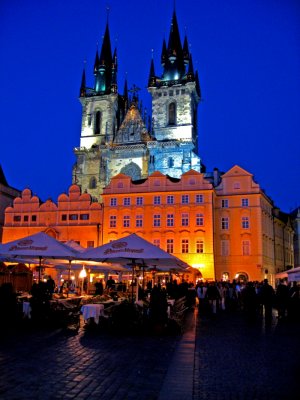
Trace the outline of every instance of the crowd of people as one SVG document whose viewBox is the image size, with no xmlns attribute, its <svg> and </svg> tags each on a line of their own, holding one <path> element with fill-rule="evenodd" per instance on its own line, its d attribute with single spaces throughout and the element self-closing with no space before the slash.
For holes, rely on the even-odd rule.
<svg viewBox="0 0 300 400">
<path fill-rule="evenodd" d="M 267 323 L 272 321 L 272 312 L 274 308 L 277 309 L 279 319 L 287 318 L 291 320 L 299 320 L 300 316 L 300 288 L 297 282 L 288 283 L 283 280 L 280 281 L 275 290 L 269 283 L 267 279 L 261 282 L 252 282 L 242 283 L 234 281 L 230 282 L 211 282 L 207 283 L 201 282 L 197 283 L 196 290 L 200 315 L 214 315 L 225 310 L 230 311 L 242 310 L 250 320 L 255 320 L 258 315 L 263 315 Z"/>
</svg>

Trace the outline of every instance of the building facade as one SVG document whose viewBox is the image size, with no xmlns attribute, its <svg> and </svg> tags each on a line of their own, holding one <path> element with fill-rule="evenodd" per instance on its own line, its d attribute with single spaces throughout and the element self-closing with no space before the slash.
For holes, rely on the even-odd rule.
<svg viewBox="0 0 300 400">
<path fill-rule="evenodd" d="M 83 247 L 94 247 L 125 236 L 134 233 L 185 261 L 193 268 L 195 280 L 200 277 L 206 280 L 261 280 L 267 278 L 274 284 L 276 274 L 293 266 L 293 229 L 289 216 L 274 209 L 273 203 L 254 180 L 252 174 L 237 165 L 223 174 L 215 169 L 214 176 L 190 170 L 178 178 L 172 178 L 157 171 L 153 173 L 146 179 L 133 181 L 128 175 L 117 174 L 104 189 L 102 195 L 103 203 L 94 202 L 91 195 L 81 192 L 79 185 L 71 185 L 68 194 L 61 194 L 55 204 L 51 199 L 43 203 L 27 189 L 23 190 L 21 196 L 15 199 L 12 206 L 6 208 L 3 232 L 3 242 L 11 241 L 43 230 L 62 242 L 73 240 Z"/>
<path fill-rule="evenodd" d="M 6 208 L 5 215 L 5 226 L 3 230 L 3 243 L 25 237 L 38 232 L 43 231 L 48 234 L 63 242 L 73 240 L 79 243 L 84 247 L 96 247 L 102 244 L 101 226 L 102 222 L 102 208 L 101 204 L 94 202 L 89 194 L 85 193 L 82 194 L 80 188 L 76 185 L 71 185 L 68 194 L 63 193 L 58 198 L 56 203 L 49 199 L 43 204 L 38 197 L 32 194 L 31 189 L 24 189 L 19 197 L 15 198 L 12 205 Z"/>
</svg>

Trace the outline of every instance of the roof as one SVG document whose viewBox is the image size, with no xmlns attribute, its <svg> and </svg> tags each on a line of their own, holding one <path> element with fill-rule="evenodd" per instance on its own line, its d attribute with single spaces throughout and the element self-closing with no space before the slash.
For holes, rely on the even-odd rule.
<svg viewBox="0 0 300 400">
<path fill-rule="evenodd" d="M 9 186 L 4 174 L 1 164 L 0 166 L 0 184 L 1 184 L 5 186 Z"/>
</svg>

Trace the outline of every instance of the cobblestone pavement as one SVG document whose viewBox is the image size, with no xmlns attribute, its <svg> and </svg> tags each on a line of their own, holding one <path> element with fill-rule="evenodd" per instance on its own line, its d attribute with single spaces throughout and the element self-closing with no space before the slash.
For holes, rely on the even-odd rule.
<svg viewBox="0 0 300 400">
<path fill-rule="evenodd" d="M 194 389 L 193 400 L 293 400 L 300 399 L 300 324 L 277 320 L 275 313 L 270 327 L 266 327 L 262 317 L 254 323 L 250 323 L 240 314 L 225 314 L 210 318 L 199 318 L 196 327 L 195 361 L 194 378 Z"/>
<path fill-rule="evenodd" d="M 0 335 L 0 400 L 68 399 L 137 400 L 295 400 L 300 398 L 299 382 L 300 378 L 300 324 L 277 321 L 275 315 L 271 327 L 266 328 L 261 318 L 254 324 L 249 324 L 241 314 L 223 314 L 213 318 L 196 318 L 191 312 L 187 328 L 182 336 L 136 335 L 112 335 L 97 331 L 86 331 L 82 327 L 77 335 L 63 331 L 54 331 L 25 329 Z"/>
<path fill-rule="evenodd" d="M 68 399 L 135 400 L 153 400 L 157 398 L 172 355 L 179 337 L 174 336 L 134 336 L 130 335 L 114 336 L 95 331 L 90 333 L 81 328 L 77 336 L 58 331 L 50 333 L 46 331 L 33 332 L 27 331 L 2 336 L 0 347 L 0 400 L 48 399 Z"/>
</svg>

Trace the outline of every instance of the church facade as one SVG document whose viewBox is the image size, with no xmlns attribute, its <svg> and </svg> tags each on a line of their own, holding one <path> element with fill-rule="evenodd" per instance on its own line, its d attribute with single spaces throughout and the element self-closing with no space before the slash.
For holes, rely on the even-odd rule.
<svg viewBox="0 0 300 400">
<path fill-rule="evenodd" d="M 176 14 L 174 11 L 169 38 L 168 45 L 163 41 L 161 60 L 163 71 L 161 75 L 156 77 L 153 58 L 151 62 L 148 83 L 148 90 L 152 98 L 152 119 L 150 123 L 140 111 L 136 87 L 133 88 L 131 98 L 129 95 L 126 81 L 123 94 L 119 94 L 117 82 L 118 61 L 116 48 L 112 54 L 109 28 L 107 23 L 100 54 L 96 51 L 94 67 L 94 87 L 89 89 L 86 85 L 86 73 L 84 69 L 80 90 L 80 101 L 82 105 L 82 120 L 80 146 L 74 149 L 76 161 L 73 171 L 73 181 L 95 198 L 100 199 L 104 188 L 110 182 L 111 178 L 119 173 L 126 174 L 134 180 L 144 179 L 155 171 L 177 178 L 191 169 L 201 172 L 201 160 L 197 153 L 198 140 L 197 127 L 197 109 L 201 96 L 198 73 L 194 71 L 192 57 L 189 51 L 187 37 L 181 42 Z"/>
<path fill-rule="evenodd" d="M 176 15 L 174 11 L 168 42 L 163 41 L 161 57 L 162 73 L 158 76 L 155 72 L 154 60 L 151 60 L 148 82 L 148 90 L 152 99 L 152 117 L 148 122 L 140 107 L 136 87 L 129 91 L 125 82 L 123 94 L 119 94 L 117 82 L 118 62 L 116 49 L 112 52 L 108 24 L 106 29 L 100 54 L 96 52 L 94 68 L 94 86 L 90 89 L 86 84 L 86 73 L 84 69 L 80 90 L 80 101 L 82 105 L 82 122 L 80 136 L 80 146 L 74 149 L 76 160 L 72 173 L 72 184 L 67 192 L 60 195 L 56 203 L 49 199 L 44 203 L 27 188 L 13 200 L 13 204 L 6 208 L 2 242 L 7 242 L 43 231 L 63 242 L 74 241 L 84 247 L 95 247 L 129 234 L 135 233 L 185 261 L 194 268 L 194 275 L 209 280 L 261 280 L 267 277 L 273 284 L 277 273 L 294 266 L 293 241 L 294 230 L 289 216 L 279 211 L 250 173 L 236 164 L 225 173 L 218 170 L 207 172 L 198 153 L 197 111 L 201 96 L 198 73 L 194 70 L 186 36 L 181 43 Z"/>
</svg>

